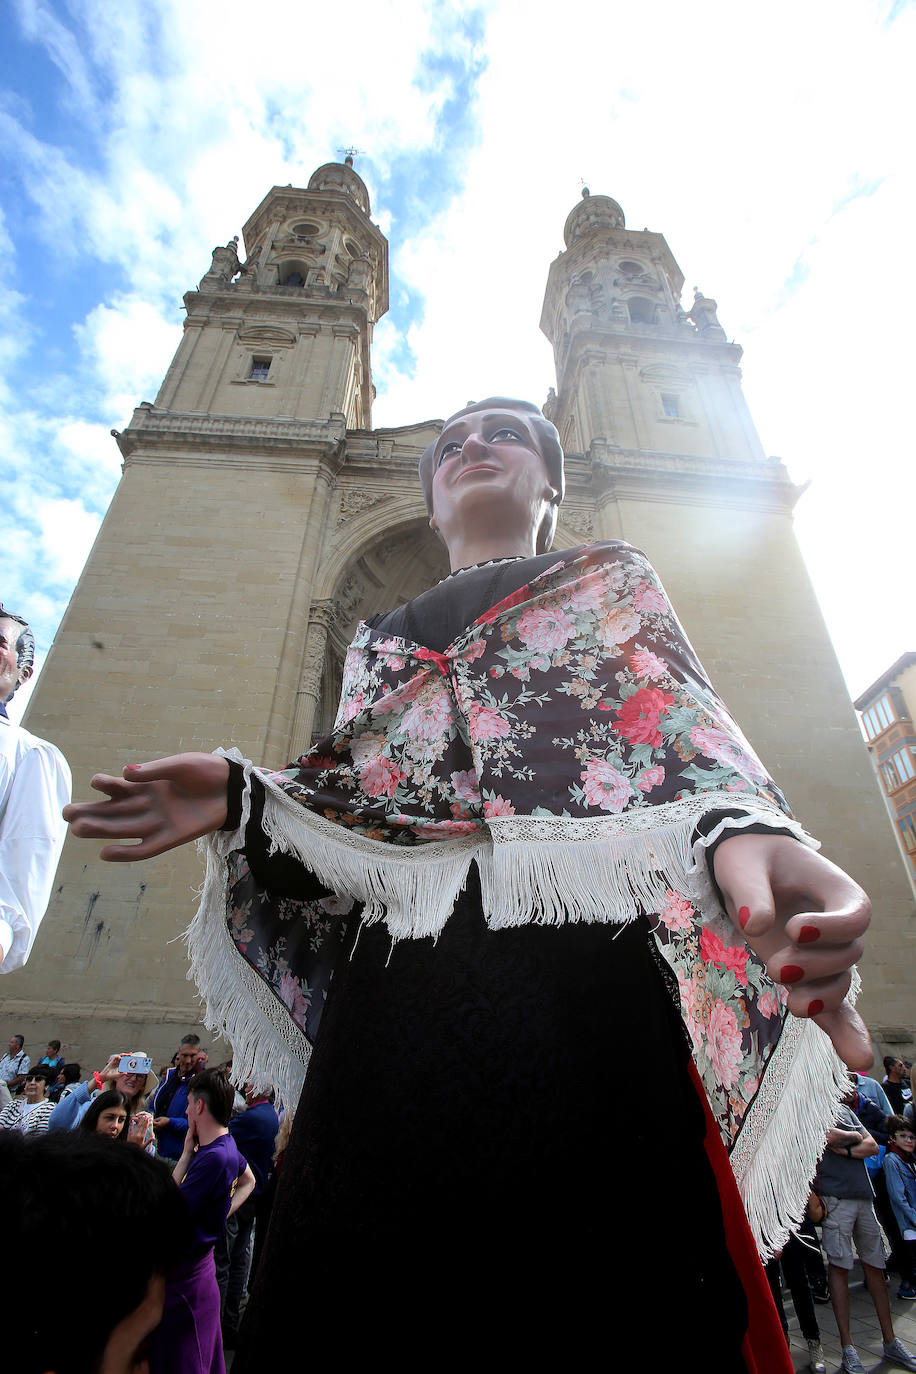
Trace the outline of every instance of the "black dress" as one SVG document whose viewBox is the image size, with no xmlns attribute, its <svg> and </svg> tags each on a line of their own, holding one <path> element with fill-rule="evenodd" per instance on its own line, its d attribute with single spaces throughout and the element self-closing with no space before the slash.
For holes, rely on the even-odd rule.
<svg viewBox="0 0 916 1374">
<path fill-rule="evenodd" d="M 490 931 L 485 923 L 474 869 L 440 938 L 392 943 L 384 926 L 351 927 L 332 982 L 287 1151 L 263 1258 L 243 1325 L 232 1374 L 255 1374 L 313 1359 L 395 1359 L 399 1368 L 435 1370 L 466 1360 L 524 1360 L 535 1367 L 602 1358 L 642 1354 L 661 1365 L 695 1347 L 711 1353 L 716 1371 L 745 1370 L 740 1348 L 748 1317 L 744 1292 L 726 1250 L 719 1197 L 703 1145 L 704 1113 L 688 1075 L 689 1045 L 677 1007 L 677 991 L 647 924 L 532 926 Z M 521 583 L 511 564 L 464 573 L 375 623 L 441 652 L 468 623 Z M 288 883 L 293 861 L 269 859 L 249 840 L 251 868 Z"/>
</svg>

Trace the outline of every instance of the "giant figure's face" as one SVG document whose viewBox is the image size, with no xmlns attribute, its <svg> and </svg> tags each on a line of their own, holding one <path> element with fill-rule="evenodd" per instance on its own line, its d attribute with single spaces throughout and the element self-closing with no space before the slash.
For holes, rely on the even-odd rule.
<svg viewBox="0 0 916 1374">
<path fill-rule="evenodd" d="M 483 522 L 492 523 L 501 512 L 513 526 L 527 517 L 535 530 L 542 519 L 544 502 L 554 500 L 557 496 L 535 433 L 522 412 L 496 407 L 460 413 L 446 424 L 434 448 L 435 468 L 432 481 L 432 524 L 448 542 L 449 537 Z"/>
</svg>

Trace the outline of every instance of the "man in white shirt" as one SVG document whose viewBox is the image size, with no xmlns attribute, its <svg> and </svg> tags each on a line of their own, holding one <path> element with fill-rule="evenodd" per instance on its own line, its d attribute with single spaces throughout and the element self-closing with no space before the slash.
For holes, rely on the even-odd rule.
<svg viewBox="0 0 916 1374">
<path fill-rule="evenodd" d="M 10 1039 L 7 1053 L 0 1057 L 0 1110 L 10 1104 L 13 1092 L 17 1092 L 24 1083 L 30 1066 L 30 1058 L 24 1051 L 24 1037 L 20 1034 L 15 1034 Z"/>
<path fill-rule="evenodd" d="M 31 676 L 34 657 L 34 638 L 27 623 L 0 605 L 0 974 L 24 966 L 49 900 L 66 828 L 60 813 L 70 798 L 71 782 L 69 767 L 57 748 L 9 721 L 5 706 L 19 686 Z"/>
</svg>

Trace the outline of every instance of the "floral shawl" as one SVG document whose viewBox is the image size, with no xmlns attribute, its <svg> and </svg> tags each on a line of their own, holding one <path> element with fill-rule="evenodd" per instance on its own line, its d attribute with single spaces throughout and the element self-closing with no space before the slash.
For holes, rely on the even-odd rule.
<svg viewBox="0 0 916 1374">
<path fill-rule="evenodd" d="M 358 899 L 364 922 L 385 921 L 393 940 L 438 935 L 474 861 L 480 872 L 484 915 L 490 927 L 571 921 L 624 922 L 645 914 L 676 977 L 694 1058 L 727 1147 L 761 1251 L 777 1248 L 798 1219 L 846 1075 L 826 1036 L 814 1024 L 785 1014 L 786 990 L 773 982 L 723 911 L 703 851 L 728 828 L 770 825 L 814 845 L 791 817 L 787 804 L 709 683 L 649 562 L 629 545 L 605 542 L 572 550 L 482 615 L 441 654 L 361 622 L 348 652 L 334 732 L 313 751 L 279 772 L 256 770 L 265 794 L 262 825 L 273 849 L 293 854 L 340 898 L 279 902 L 253 886 L 244 853 L 247 796 L 240 831 L 207 840 L 208 876 L 200 909 L 189 932 L 192 965 L 213 1027 L 228 1036 L 246 1073 L 265 1072 L 288 1100 L 297 1097 L 347 911 Z"/>
</svg>

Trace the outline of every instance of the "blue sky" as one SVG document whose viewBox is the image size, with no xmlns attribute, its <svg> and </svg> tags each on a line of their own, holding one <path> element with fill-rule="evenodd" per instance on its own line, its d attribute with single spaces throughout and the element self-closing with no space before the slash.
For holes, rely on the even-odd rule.
<svg viewBox="0 0 916 1374">
<path fill-rule="evenodd" d="M 542 400 L 554 379 L 549 347 L 537 330 L 544 283 L 581 181 L 621 202 L 631 224 L 663 231 L 688 280 L 718 300 L 721 323 L 744 348 L 745 389 L 765 447 L 811 486 L 798 508 L 797 530 L 851 690 L 857 693 L 913 643 L 909 521 L 916 493 L 908 412 L 912 381 L 907 249 L 916 204 L 911 155 L 914 6 L 894 0 L 772 0 L 765 8 L 708 0 L 652 4 L 488 0 L 479 4 L 352 0 L 338 21 L 310 0 L 276 0 L 267 19 L 203 0 L 114 6 L 95 0 L 11 0 L 0 15 L 5 62 L 0 88 L 0 436 L 10 518 L 1 598 L 30 614 L 46 651 L 118 478 L 119 456 L 109 432 L 155 393 L 180 335 L 181 297 L 208 268 L 212 246 L 233 236 L 272 184 L 305 184 L 312 170 L 350 144 L 365 151 L 357 162 L 391 249 L 391 310 L 375 334 L 376 426 L 398 425 L 449 412 L 457 399 L 502 389 Z"/>
</svg>

